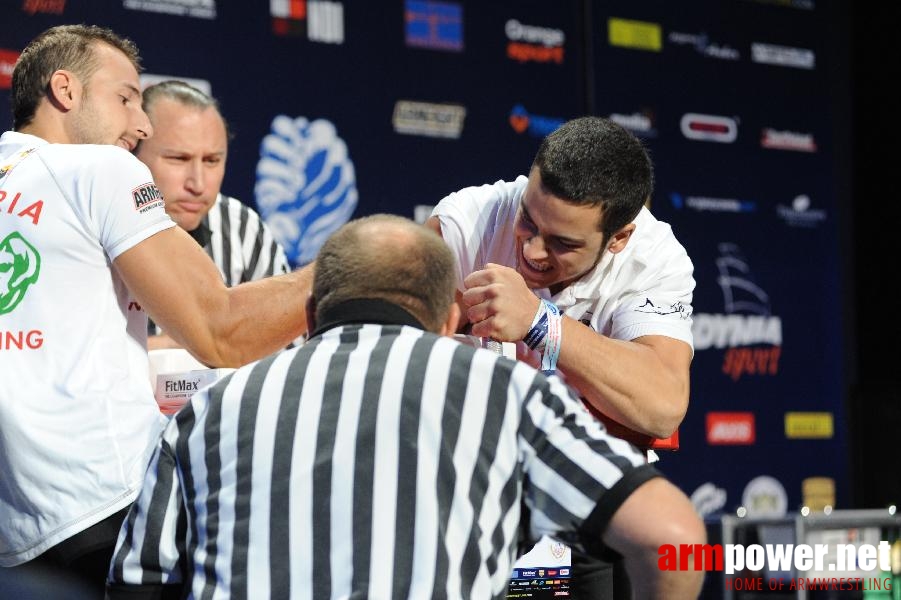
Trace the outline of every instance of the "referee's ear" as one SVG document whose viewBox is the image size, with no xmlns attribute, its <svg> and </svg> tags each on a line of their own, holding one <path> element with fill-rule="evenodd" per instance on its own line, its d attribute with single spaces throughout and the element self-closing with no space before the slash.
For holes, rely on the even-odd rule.
<svg viewBox="0 0 901 600">
<path fill-rule="evenodd" d="M 456 334 L 461 314 L 460 309 L 456 302 L 451 302 L 446 319 L 439 332 L 440 335 L 452 337 Z"/>
<path fill-rule="evenodd" d="M 309 335 L 316 330 L 316 303 L 312 293 L 308 297 L 306 304 L 305 315 L 307 326 L 307 335 Z"/>
</svg>

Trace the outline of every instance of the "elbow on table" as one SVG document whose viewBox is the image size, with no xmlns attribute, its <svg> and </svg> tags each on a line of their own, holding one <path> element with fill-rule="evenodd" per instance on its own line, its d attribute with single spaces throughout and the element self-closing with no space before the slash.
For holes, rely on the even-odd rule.
<svg viewBox="0 0 901 600">
<path fill-rule="evenodd" d="M 683 399 L 675 399 L 665 405 L 651 424 L 649 433 L 655 437 L 663 439 L 667 438 L 675 434 L 685 417 L 687 412 L 688 404 L 687 398 Z"/>
</svg>

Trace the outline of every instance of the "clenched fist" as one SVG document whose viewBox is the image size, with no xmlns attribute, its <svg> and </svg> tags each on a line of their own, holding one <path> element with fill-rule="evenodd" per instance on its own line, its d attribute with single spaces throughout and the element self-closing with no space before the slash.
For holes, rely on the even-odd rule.
<svg viewBox="0 0 901 600">
<path fill-rule="evenodd" d="M 517 342 L 527 335 L 540 304 L 540 300 L 527 286 L 521 275 L 514 268 L 488 263 L 485 269 L 473 272 L 464 279 L 466 290 L 462 295 L 462 301 L 465 308 L 467 317 L 472 326 L 471 333 L 478 336 L 491 338 L 498 341 Z"/>
</svg>

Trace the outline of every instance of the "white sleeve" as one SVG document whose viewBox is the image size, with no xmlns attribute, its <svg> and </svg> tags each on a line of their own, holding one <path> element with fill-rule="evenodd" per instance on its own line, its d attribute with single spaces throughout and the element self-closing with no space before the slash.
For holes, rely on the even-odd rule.
<svg viewBox="0 0 901 600">
<path fill-rule="evenodd" d="M 622 299 L 612 317 L 611 338 L 629 340 L 646 335 L 661 335 L 684 341 L 693 347 L 692 324 L 692 295 L 694 284 L 691 270 L 680 270 L 671 272 L 654 287 Z"/>
<path fill-rule="evenodd" d="M 527 181 L 526 177 L 519 177 L 515 182 L 496 181 L 496 183 L 464 188 L 445 197 L 436 205 L 431 214 L 439 219 L 443 238 L 453 252 L 457 262 L 457 281 L 458 289 L 464 289 L 462 282 L 469 274 L 484 267 L 486 250 L 489 246 L 498 228 L 512 221 L 517 195 L 524 188 Z"/>
<path fill-rule="evenodd" d="M 114 260 L 122 253 L 154 234 L 175 225 L 165 211 L 162 195 L 153 180 L 149 169 L 135 157 L 123 149 L 113 146 L 85 146 L 83 164 L 74 166 L 78 173 L 70 179 L 73 189 L 66 190 L 72 194 L 73 206 L 86 227 L 95 233 L 110 260 Z"/>
</svg>

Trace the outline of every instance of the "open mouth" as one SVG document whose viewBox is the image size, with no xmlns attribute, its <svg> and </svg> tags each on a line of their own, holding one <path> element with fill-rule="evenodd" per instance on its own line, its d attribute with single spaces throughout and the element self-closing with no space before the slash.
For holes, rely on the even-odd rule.
<svg viewBox="0 0 901 600">
<path fill-rule="evenodd" d="M 529 269 L 538 273 L 543 273 L 549 271 L 552 267 L 549 265 L 543 265 L 539 263 L 530 260 L 523 255 L 521 255 L 522 261 Z"/>
</svg>

